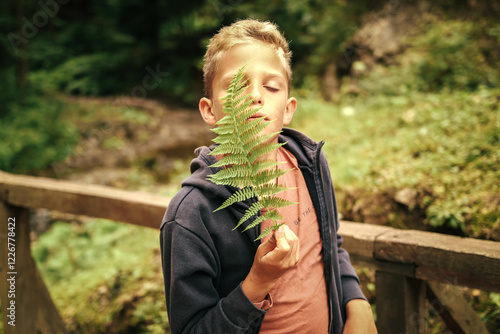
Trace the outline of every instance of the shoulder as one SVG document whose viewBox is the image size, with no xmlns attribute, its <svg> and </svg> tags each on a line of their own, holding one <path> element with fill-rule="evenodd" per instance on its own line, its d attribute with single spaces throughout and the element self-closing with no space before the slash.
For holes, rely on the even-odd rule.
<svg viewBox="0 0 500 334">
<path fill-rule="evenodd" d="M 161 227 L 162 227 L 168 222 L 176 222 L 185 225 L 189 222 L 200 220 L 205 212 L 210 214 L 214 205 L 211 202 L 211 198 L 202 190 L 198 188 L 189 186 L 186 186 L 181 188 L 177 194 L 172 198 L 167 208 Z M 183 227 L 189 227 L 188 225 Z"/>
</svg>

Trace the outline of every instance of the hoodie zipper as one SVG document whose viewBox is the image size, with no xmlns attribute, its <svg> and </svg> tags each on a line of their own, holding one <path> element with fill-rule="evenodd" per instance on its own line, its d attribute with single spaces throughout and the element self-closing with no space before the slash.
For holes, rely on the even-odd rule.
<svg viewBox="0 0 500 334">
<path fill-rule="evenodd" d="M 320 141 L 316 150 L 315 160 L 314 177 L 316 187 L 319 198 L 320 202 L 320 207 L 322 210 L 321 216 L 325 219 L 327 228 L 322 231 L 323 234 L 327 233 L 326 237 L 322 238 L 324 243 L 326 239 L 330 243 L 329 248 L 329 260 L 325 259 L 325 265 L 329 265 L 329 279 L 327 280 L 329 308 L 329 333 L 332 333 L 333 325 L 333 316 L 332 293 L 332 289 L 334 288 L 332 284 L 333 276 L 333 246 L 330 244 L 333 242 L 332 237 L 331 225 L 329 221 L 329 215 L 328 208 L 325 197 L 324 182 L 323 172 L 321 164 L 320 157 L 321 150 L 325 142 L 324 141 Z"/>
</svg>

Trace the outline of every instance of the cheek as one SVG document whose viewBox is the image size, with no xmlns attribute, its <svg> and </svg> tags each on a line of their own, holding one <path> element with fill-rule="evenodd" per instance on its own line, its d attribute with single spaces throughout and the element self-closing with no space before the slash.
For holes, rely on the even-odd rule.
<svg viewBox="0 0 500 334">
<path fill-rule="evenodd" d="M 223 117 L 222 104 L 222 103 L 219 98 L 215 98 L 213 104 L 213 112 L 215 116 L 217 121 L 221 119 Z"/>
</svg>

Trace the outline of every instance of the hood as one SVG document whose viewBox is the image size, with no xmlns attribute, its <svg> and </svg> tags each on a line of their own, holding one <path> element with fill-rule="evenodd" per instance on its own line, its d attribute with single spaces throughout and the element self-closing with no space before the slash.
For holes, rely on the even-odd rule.
<svg viewBox="0 0 500 334">
<path fill-rule="evenodd" d="M 222 167 L 211 168 L 209 166 L 217 162 L 217 157 L 208 154 L 217 146 L 215 144 L 209 147 L 204 146 L 200 147 L 195 150 L 196 158 L 191 161 L 190 168 L 191 175 L 180 184 L 184 187 L 188 186 L 197 188 L 203 191 L 204 195 L 209 198 L 214 198 L 219 197 L 223 201 L 231 196 L 237 189 L 237 188 L 230 186 L 220 186 L 207 179 L 209 175 L 217 173 Z M 244 211 L 251 205 L 251 201 L 239 202 L 230 207 L 239 211 Z"/>
<path fill-rule="evenodd" d="M 288 142 L 284 147 L 285 148 L 294 155 L 297 160 L 299 167 L 308 169 L 312 168 L 324 143 L 322 140 L 319 144 L 301 132 L 294 129 L 284 127 L 278 139 L 279 142 Z"/>
</svg>

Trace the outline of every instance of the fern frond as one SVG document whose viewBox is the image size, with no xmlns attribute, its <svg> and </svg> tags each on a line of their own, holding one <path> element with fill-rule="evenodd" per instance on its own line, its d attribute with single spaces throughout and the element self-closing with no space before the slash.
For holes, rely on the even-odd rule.
<svg viewBox="0 0 500 334">
<path fill-rule="evenodd" d="M 250 180 L 246 177 L 242 177 L 240 178 L 233 178 L 217 180 L 217 182 L 214 182 L 214 181 L 210 179 L 210 181 L 222 186 L 229 186 L 237 188 L 241 188 L 250 187 L 253 185 L 252 180 Z"/>
<path fill-rule="evenodd" d="M 283 218 L 277 211 L 272 210 L 267 212 L 263 215 L 258 217 L 242 231 L 244 232 L 247 230 L 256 226 L 265 220 L 271 220 L 274 222 L 280 220 L 284 219 Z"/>
<path fill-rule="evenodd" d="M 251 136 L 251 133 L 257 130 L 257 134 L 267 127 L 267 121 L 264 120 L 264 118 L 256 118 L 251 120 L 250 120 L 241 124 L 239 128 L 239 132 L 242 138 L 245 138 Z"/>
<path fill-rule="evenodd" d="M 215 212 L 219 210 L 223 209 L 237 202 L 245 201 L 246 200 L 257 196 L 256 192 L 255 192 L 254 188 L 250 187 L 245 187 L 247 188 L 240 189 L 237 191 L 226 200 L 224 202 L 221 206 L 214 211 Z"/>
<path fill-rule="evenodd" d="M 232 123 L 233 119 L 234 118 L 230 115 L 227 115 L 225 116 L 219 120 L 216 124 L 218 126 L 226 124 L 232 125 L 234 129 L 234 124 Z"/>
<path fill-rule="evenodd" d="M 262 109 L 261 107 L 253 108 L 249 108 L 253 102 L 253 100 L 248 100 L 247 102 L 238 107 L 235 111 L 236 117 L 235 115 L 235 120 L 237 124 L 241 124 L 246 121 L 247 121 L 260 110 Z M 245 98 L 248 99 L 250 98 L 250 95 L 245 95 Z"/>
<path fill-rule="evenodd" d="M 230 154 L 234 154 L 245 153 L 244 148 L 233 143 L 231 142 L 227 142 L 216 147 L 211 153 L 211 155 L 217 155 L 222 154 L 220 155 Z"/>
<path fill-rule="evenodd" d="M 208 179 L 211 181 L 219 185 L 230 186 L 237 188 L 241 188 L 253 186 L 253 184 L 252 180 L 247 177 L 225 178 L 223 179 L 221 178 L 214 181 L 210 175 L 209 174 Z"/>
<path fill-rule="evenodd" d="M 243 223 L 249 219 L 253 216 L 257 214 L 260 210 L 264 208 L 264 207 L 261 202 L 257 201 L 259 202 L 254 202 L 245 212 L 244 216 L 239 220 L 237 224 L 233 229 L 233 230 L 236 229 Z M 260 218 L 259 216 L 256 220 Z"/>
<path fill-rule="evenodd" d="M 261 233 L 255 240 L 259 240 L 264 237 L 268 235 L 273 231 L 275 231 L 279 229 L 279 227 L 283 226 L 285 224 L 283 221 L 282 223 L 276 224 L 273 225 L 267 228 L 263 231 Z"/>
<path fill-rule="evenodd" d="M 258 216 L 246 227 L 245 231 L 269 219 L 273 221 L 273 226 L 263 231 L 259 239 L 275 230 L 282 225 L 275 222 L 284 218 L 275 209 L 289 205 L 295 204 L 275 195 L 289 189 L 270 182 L 284 175 L 288 170 L 277 169 L 279 162 L 261 159 L 262 156 L 272 152 L 286 143 L 269 143 L 268 141 L 280 133 L 262 134 L 263 130 L 272 122 L 267 120 L 263 117 L 253 117 L 261 108 L 252 107 L 254 101 L 249 94 L 244 94 L 248 87 L 247 82 L 244 78 L 244 66 L 234 75 L 226 94 L 222 100 L 223 111 L 225 115 L 216 123 L 217 127 L 213 130 L 218 136 L 213 140 L 218 146 L 209 154 L 224 156 L 209 167 L 224 167 L 214 174 L 207 176 L 209 180 L 219 185 L 226 185 L 239 188 L 218 208 L 213 212 L 226 208 L 235 203 L 257 197 L 258 201 L 250 206 L 236 225 L 235 229 L 245 222 L 258 214 L 262 208 L 268 209 L 263 215 Z"/>
<path fill-rule="evenodd" d="M 232 155 L 227 155 L 222 158 L 217 162 L 211 165 L 211 167 L 219 167 L 236 164 L 241 165 L 248 163 L 248 159 L 246 155 L 244 154 L 230 154 Z"/>
<path fill-rule="evenodd" d="M 252 165 L 252 175 L 254 175 L 258 173 L 259 171 L 266 170 L 273 168 L 279 165 L 285 163 L 283 162 L 279 162 L 272 160 L 266 160 L 262 161 L 258 161 L 260 162 L 257 164 Z"/>
<path fill-rule="evenodd" d="M 259 135 L 255 136 L 249 141 L 244 144 L 244 146 L 245 150 L 249 150 L 257 146 L 265 144 L 268 140 L 279 134 L 281 132 L 275 132 L 265 135 Z"/>
<path fill-rule="evenodd" d="M 230 168 L 226 168 L 221 170 L 215 174 L 208 176 L 212 179 L 211 180 L 215 182 L 219 180 L 229 179 L 232 178 L 236 179 L 243 178 L 251 178 L 252 174 L 252 170 L 246 167 L 246 165 L 234 165 Z"/>
<path fill-rule="evenodd" d="M 299 204 L 296 202 L 292 202 L 279 197 L 273 196 L 269 197 L 266 197 L 262 198 L 260 202 L 261 202 L 264 207 L 268 207 L 277 208 L 284 207 L 295 204 Z"/>
<path fill-rule="evenodd" d="M 294 188 L 288 188 L 271 184 L 265 184 L 256 188 L 255 191 L 257 195 L 262 197 L 275 195 L 281 192 L 289 190 L 291 190 Z"/>
<path fill-rule="evenodd" d="M 283 170 L 279 169 L 277 170 L 267 170 L 261 171 L 254 175 L 254 179 L 256 183 L 261 184 L 267 183 L 273 180 L 277 179 L 282 176 L 287 172 L 290 170 Z"/>
<path fill-rule="evenodd" d="M 224 123 L 226 124 L 222 124 L 212 129 L 212 131 L 220 136 L 223 135 L 229 135 L 234 132 L 234 125 L 230 123 Z"/>
<path fill-rule="evenodd" d="M 263 155 L 271 152 L 286 144 L 287 143 L 281 143 L 271 144 L 267 143 L 262 145 L 261 145 L 254 148 L 249 152 L 250 160 L 251 164 L 252 163 L 258 159 L 259 157 Z"/>
<path fill-rule="evenodd" d="M 264 130 L 270 123 L 269 121 L 266 121 L 260 118 L 258 124 L 255 118 L 251 120 L 247 121 L 247 124 L 242 125 L 240 132 L 239 132 L 243 139 L 244 138 L 248 138 L 248 140 L 252 140 L 252 137 L 256 136 Z M 252 127 L 248 126 L 248 122 L 250 124 L 254 125 Z"/>
</svg>

